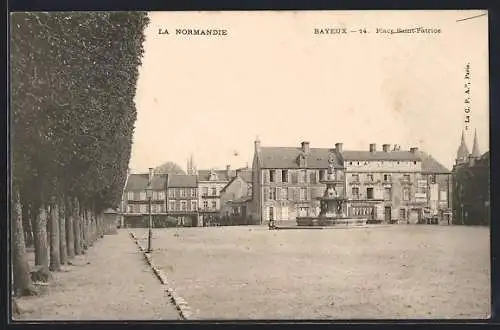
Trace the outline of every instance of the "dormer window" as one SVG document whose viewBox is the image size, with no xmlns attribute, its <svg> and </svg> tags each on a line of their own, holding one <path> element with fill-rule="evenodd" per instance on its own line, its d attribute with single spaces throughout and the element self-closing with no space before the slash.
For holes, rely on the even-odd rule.
<svg viewBox="0 0 500 330">
<path fill-rule="evenodd" d="M 306 156 L 302 153 L 301 153 L 298 158 L 299 166 L 302 167 L 306 167 L 307 165 Z"/>
<path fill-rule="evenodd" d="M 210 174 L 209 180 L 212 181 L 214 181 L 218 179 L 217 175 L 216 173 L 212 171 Z"/>
</svg>

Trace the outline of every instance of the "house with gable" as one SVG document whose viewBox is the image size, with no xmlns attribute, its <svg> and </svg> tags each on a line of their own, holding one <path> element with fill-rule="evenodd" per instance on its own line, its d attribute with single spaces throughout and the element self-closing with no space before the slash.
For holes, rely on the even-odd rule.
<svg viewBox="0 0 500 330">
<path fill-rule="evenodd" d="M 224 224 L 252 224 L 253 222 L 251 216 L 248 211 L 248 205 L 252 198 L 252 170 L 247 168 L 236 169 L 236 175 L 220 190 L 221 207 L 220 212 L 221 222 Z"/>
</svg>

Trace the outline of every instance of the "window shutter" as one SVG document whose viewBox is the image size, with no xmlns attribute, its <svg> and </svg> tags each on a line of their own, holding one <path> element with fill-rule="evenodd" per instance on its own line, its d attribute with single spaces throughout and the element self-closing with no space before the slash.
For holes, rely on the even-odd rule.
<svg viewBox="0 0 500 330">
<path fill-rule="evenodd" d="M 311 183 L 315 184 L 316 182 L 316 171 L 312 171 L 308 174 L 310 174 L 310 183 Z"/>
<path fill-rule="evenodd" d="M 311 188 L 306 188 L 307 190 L 307 200 L 310 200 L 308 201 L 312 200 L 311 195 L 312 195 Z"/>
<path fill-rule="evenodd" d="M 269 170 L 262 170 L 263 178 L 263 183 L 269 183 Z"/>
<path fill-rule="evenodd" d="M 280 183 L 278 182 L 282 182 L 282 170 L 275 170 L 275 182 Z"/>
<path fill-rule="evenodd" d="M 268 201 L 269 197 L 269 188 L 267 187 L 265 187 L 263 191 L 264 193 L 264 201 Z"/>
</svg>

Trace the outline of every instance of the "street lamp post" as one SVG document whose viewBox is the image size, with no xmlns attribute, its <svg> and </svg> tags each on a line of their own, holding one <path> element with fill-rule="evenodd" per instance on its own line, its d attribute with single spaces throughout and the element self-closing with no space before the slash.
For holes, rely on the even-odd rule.
<svg viewBox="0 0 500 330">
<path fill-rule="evenodd" d="M 150 184 L 146 189 L 146 193 L 149 203 L 149 213 L 148 232 L 148 243 L 147 252 L 150 253 L 152 252 L 152 204 L 152 198 L 153 190 Z"/>
</svg>

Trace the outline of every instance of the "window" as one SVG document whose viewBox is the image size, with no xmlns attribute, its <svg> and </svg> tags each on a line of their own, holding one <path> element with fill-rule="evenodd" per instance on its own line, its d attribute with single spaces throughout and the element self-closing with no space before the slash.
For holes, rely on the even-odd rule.
<svg viewBox="0 0 500 330">
<path fill-rule="evenodd" d="M 127 199 L 130 200 L 134 200 L 134 193 L 131 191 L 130 190 L 127 194 Z"/>
<path fill-rule="evenodd" d="M 359 182 L 359 174 L 352 174 L 352 181 L 357 182 Z"/>
<path fill-rule="evenodd" d="M 319 180 L 322 181 L 324 180 L 325 176 L 325 174 L 326 170 L 320 170 L 319 173 Z"/>
<path fill-rule="evenodd" d="M 196 188 L 192 188 L 191 191 L 191 197 L 196 197 Z"/>
<path fill-rule="evenodd" d="M 191 201 L 191 209 L 192 211 L 196 211 L 197 209 L 197 202 L 195 201 Z"/>
<path fill-rule="evenodd" d="M 289 220 L 288 209 L 289 208 L 285 206 L 281 208 L 281 216 L 282 220 Z"/>
<path fill-rule="evenodd" d="M 180 211 L 180 202 L 178 201 L 176 201 L 175 206 L 175 211 Z"/>
<path fill-rule="evenodd" d="M 169 201 L 169 210 L 172 211 L 175 209 L 175 201 Z"/>
<path fill-rule="evenodd" d="M 410 200 L 410 192 L 409 188 L 405 187 L 404 189 L 403 187 L 403 200 L 407 201 Z"/>
<path fill-rule="evenodd" d="M 215 201 L 212 201 L 212 209 L 217 209 L 217 201 L 213 200 Z"/>
<path fill-rule="evenodd" d="M 374 181 L 374 179 L 373 174 L 367 174 L 367 181 L 371 181 L 370 182 Z"/>
<path fill-rule="evenodd" d="M 186 211 L 187 209 L 187 202 L 185 201 L 181 201 L 181 209 L 182 211 Z"/>
<path fill-rule="evenodd" d="M 206 201 L 203 201 L 203 207 L 204 209 L 208 209 L 208 201 L 204 200 Z"/>
<path fill-rule="evenodd" d="M 414 161 L 413 164 L 416 165 L 417 163 L 417 161 Z"/>
<path fill-rule="evenodd" d="M 352 187 L 352 195 L 354 199 L 359 199 L 359 187 Z"/>
<path fill-rule="evenodd" d="M 203 187 L 202 190 L 202 196 L 207 196 L 208 194 L 208 187 Z"/>
<path fill-rule="evenodd" d="M 128 205 L 127 208 L 127 212 L 130 213 L 134 213 L 134 205 Z"/>
<path fill-rule="evenodd" d="M 285 183 L 288 182 L 288 170 L 282 170 L 282 179 L 281 181 Z"/>
<path fill-rule="evenodd" d="M 353 162 L 351 161 L 350 160 L 349 165 L 353 165 Z"/>
<path fill-rule="evenodd" d="M 146 193 L 145 191 L 141 191 L 140 194 L 139 199 L 142 200 L 146 200 Z"/>
<path fill-rule="evenodd" d="M 367 195 L 367 199 L 372 199 L 374 198 L 373 193 L 373 189 L 375 188 L 370 188 L 372 187 L 368 188 L 367 189 L 366 191 Z"/>
<path fill-rule="evenodd" d="M 211 188 L 211 194 L 212 196 L 216 196 L 217 194 L 217 189 L 218 188 L 215 187 Z"/>
<path fill-rule="evenodd" d="M 180 196 L 182 197 L 186 197 L 187 195 L 186 189 L 182 189 L 181 187 L 180 192 Z"/>
<path fill-rule="evenodd" d="M 430 175 L 429 178 L 430 183 L 435 184 L 436 182 L 436 175 Z"/>
<path fill-rule="evenodd" d="M 283 188 L 282 190 L 281 188 L 281 199 L 283 200 L 287 200 L 288 198 L 288 190 L 287 188 Z"/>
<path fill-rule="evenodd" d="M 174 198 L 175 196 L 175 190 L 174 188 L 170 188 L 168 191 L 168 194 L 169 198 Z"/>
<path fill-rule="evenodd" d="M 269 172 L 270 178 L 270 182 L 275 182 L 276 171 L 274 170 L 270 170 Z"/>
<path fill-rule="evenodd" d="M 158 194 L 158 200 L 164 200 L 165 198 L 165 192 L 163 191 L 159 191 Z"/>
<path fill-rule="evenodd" d="M 140 212 L 143 213 L 148 213 L 148 205 L 144 204 L 141 204 L 140 207 Z"/>
<path fill-rule="evenodd" d="M 300 195 L 299 197 L 301 201 L 306 200 L 307 192 L 306 188 L 300 188 Z"/>
<path fill-rule="evenodd" d="M 384 174 L 383 178 L 385 182 L 390 182 L 391 180 L 391 175 L 389 174 Z"/>
<path fill-rule="evenodd" d="M 391 188 L 387 187 L 386 189 L 385 187 L 384 194 L 384 199 L 387 200 L 391 200 L 392 196 L 392 192 Z"/>
<path fill-rule="evenodd" d="M 410 181 L 410 175 L 409 174 L 405 174 L 404 176 L 403 174 L 403 180 L 406 181 Z"/>
<path fill-rule="evenodd" d="M 301 170 L 300 172 L 299 170 L 298 177 L 298 182 L 301 183 L 305 183 L 306 181 L 306 171 Z"/>
<path fill-rule="evenodd" d="M 276 200 L 277 198 L 277 189 L 275 188 L 270 188 L 269 191 L 269 199 L 272 200 Z"/>
<path fill-rule="evenodd" d="M 157 200 L 157 194 L 158 196 L 157 191 L 153 191 L 152 194 L 152 200 Z"/>
</svg>

